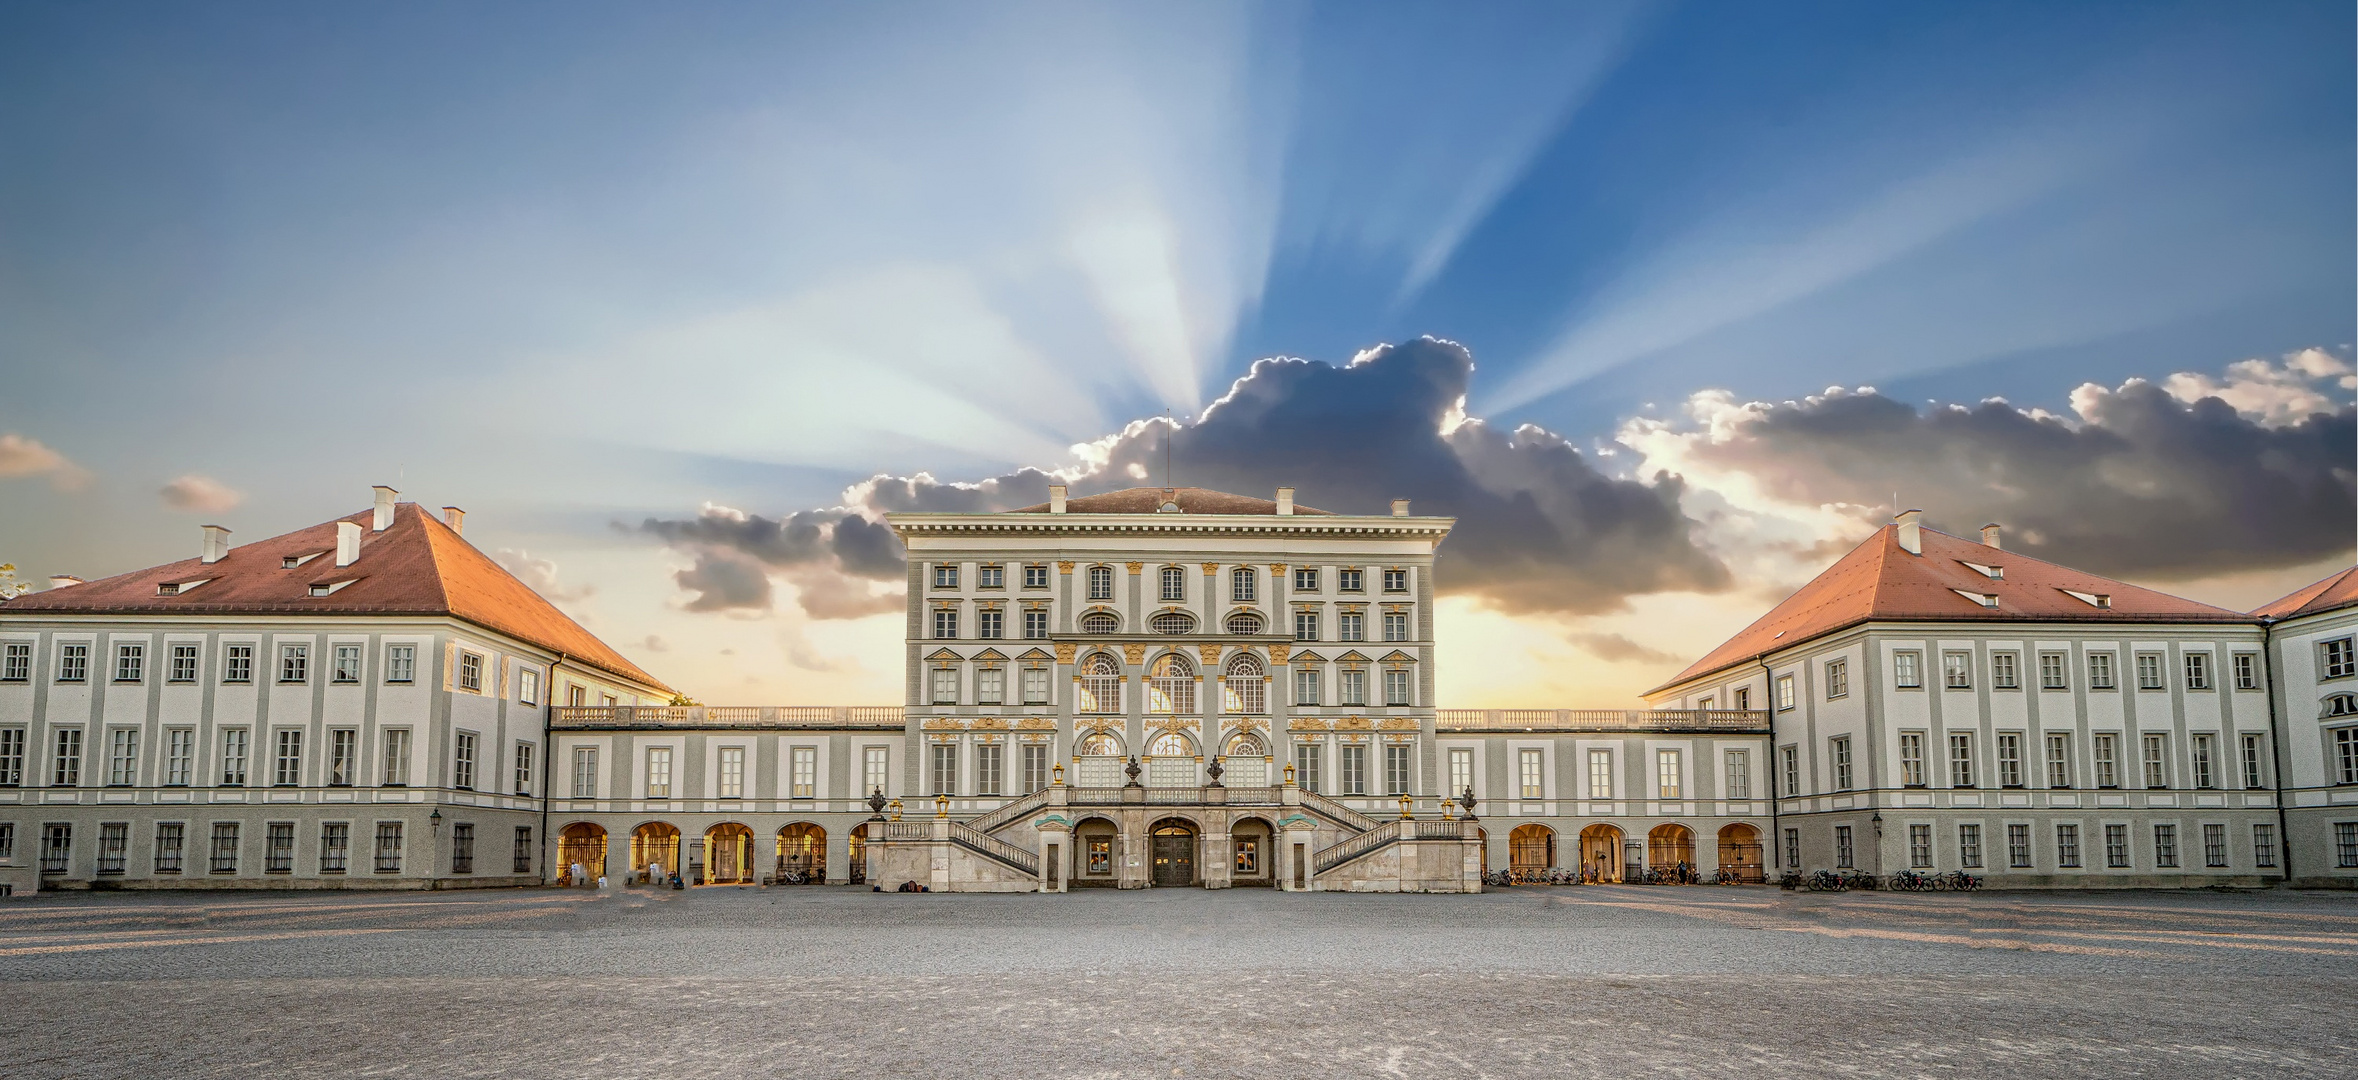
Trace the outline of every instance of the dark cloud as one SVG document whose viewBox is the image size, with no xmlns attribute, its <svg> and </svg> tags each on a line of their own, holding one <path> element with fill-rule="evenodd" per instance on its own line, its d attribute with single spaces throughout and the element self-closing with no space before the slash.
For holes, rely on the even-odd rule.
<svg viewBox="0 0 2358 1080">
<path fill-rule="evenodd" d="M 1408 497 L 1417 513 L 1456 516 L 1460 523 L 1442 550 L 1439 580 L 1445 592 L 1474 595 L 1510 611 L 1598 612 L 1616 609 L 1631 595 L 1674 589 L 1716 590 L 1728 584 L 1727 570 L 1693 542 L 1691 523 L 1680 511 L 1681 482 L 1666 475 L 1644 482 L 1607 476 L 1567 440 L 1534 426 L 1505 431 L 1461 414 L 1474 366 L 1466 349 L 1451 343 L 1422 339 L 1369 351 L 1345 366 L 1295 359 L 1261 360 L 1197 421 L 1181 425 L 1170 445 L 1173 482 L 1268 497 L 1281 485 L 1296 487 L 1303 504 L 1344 513 L 1386 514 L 1391 499 Z M 706 592 L 689 607 L 700 611 L 768 603 L 768 592 L 734 578 L 707 575 L 705 559 L 727 551 L 782 573 L 803 589 L 803 607 L 816 617 L 845 617 L 897 606 L 897 597 L 868 592 L 849 580 L 902 581 L 901 547 L 880 518 L 892 511 L 988 512 L 1044 502 L 1051 474 L 1029 468 L 974 483 L 945 483 L 928 476 L 875 478 L 846 492 L 849 506 L 770 518 L 714 508 L 691 520 L 647 520 L 640 529 L 686 551 L 702 553 L 696 570 L 681 573 L 682 586 Z M 1075 496 L 1162 480 L 1166 426 L 1139 422 L 1095 445 L 1102 458 L 1071 484 Z"/>
<path fill-rule="evenodd" d="M 2003 524 L 2007 548 L 2113 576 L 2176 578 L 2301 564 L 2349 551 L 2358 490 L 2353 484 L 2352 447 L 2358 440 L 2358 416 L 2349 405 L 2293 417 L 2240 411 L 2218 396 L 2179 397 L 2150 382 L 2133 381 L 2114 391 L 2086 385 L 2073 395 L 2077 420 L 1993 401 L 1973 407 L 1915 408 L 1872 392 L 1840 394 L 1771 406 L 1755 405 L 1711 436 L 1691 435 L 1686 462 L 1745 474 L 1773 495 L 1803 504 L 1888 505 L 1893 494 L 1947 532 L 1970 536 L 1986 521 Z"/>
<path fill-rule="evenodd" d="M 772 586 L 763 564 L 751 555 L 717 546 L 707 546 L 698 552 L 694 566 L 673 575 L 680 589 L 700 593 L 685 605 L 689 611 L 710 612 L 737 609 L 767 611 L 771 606 Z"/>
</svg>

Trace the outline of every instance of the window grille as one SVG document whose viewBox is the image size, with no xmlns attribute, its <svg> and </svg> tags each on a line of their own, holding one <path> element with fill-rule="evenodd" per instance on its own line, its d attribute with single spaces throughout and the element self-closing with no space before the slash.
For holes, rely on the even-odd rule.
<svg viewBox="0 0 2358 1080">
<path fill-rule="evenodd" d="M 348 684 L 359 683 L 361 676 L 361 647 L 357 645 L 336 645 L 333 651 L 333 662 L 331 682 L 339 684 Z"/>
<path fill-rule="evenodd" d="M 458 823 L 451 826 L 452 874 L 472 874 L 474 867 L 474 825 L 466 823 Z"/>
<path fill-rule="evenodd" d="M 1000 589 L 1004 587 L 1004 567 L 997 564 L 985 564 L 978 567 L 978 588 L 987 589 Z"/>
<path fill-rule="evenodd" d="M 1294 705 L 1315 706 L 1321 704 L 1321 676 L 1318 668 L 1308 665 L 1297 665 L 1294 670 Z"/>
<path fill-rule="evenodd" d="M 70 824 L 49 824 L 44 826 L 41 856 L 41 872 L 45 874 L 63 874 L 68 870 L 71 850 L 72 828 Z"/>
<path fill-rule="evenodd" d="M 1396 707 L 1404 707 L 1411 705 L 1410 674 L 1406 668 L 1394 667 L 1384 671 L 1385 705 Z"/>
<path fill-rule="evenodd" d="M 242 786 L 246 783 L 249 733 L 245 728 L 229 729 L 223 731 L 222 786 Z"/>
<path fill-rule="evenodd" d="M 1222 684 L 1224 711 L 1233 714 L 1260 714 L 1266 712 L 1266 679 L 1259 661 L 1250 655 L 1242 655 L 1231 661 Z"/>
<path fill-rule="evenodd" d="M 2030 826 L 2026 824 L 2009 824 L 2007 828 L 2008 834 L 2009 864 L 2010 868 L 2028 868 L 2032 866 Z"/>
<path fill-rule="evenodd" d="M 1918 869 L 1933 867 L 1932 840 L 1932 827 L 1928 824 L 1912 824 L 1908 826 L 1910 868 Z"/>
<path fill-rule="evenodd" d="M 280 729 L 275 734 L 275 749 L 273 779 L 273 786 L 299 786 L 301 781 L 301 757 L 302 731 L 298 729 Z"/>
<path fill-rule="evenodd" d="M 1519 787 L 1521 797 L 1527 799 L 1539 799 L 1544 797 L 1543 751 L 1536 748 L 1524 748 L 1519 751 Z"/>
<path fill-rule="evenodd" d="M 213 824 L 210 857 L 210 872 L 215 873 L 234 873 L 237 867 L 239 824 L 225 822 Z"/>
<path fill-rule="evenodd" d="M 590 747 L 578 747 L 573 750 L 572 759 L 573 767 L 571 796 L 575 798 L 595 798 L 597 789 L 597 749 Z"/>
<path fill-rule="evenodd" d="M 978 612 L 978 639 L 997 640 L 1004 638 L 1004 612 L 994 609 L 985 609 Z"/>
<path fill-rule="evenodd" d="M 2045 690 L 2061 690 L 2067 687 L 2065 654 L 2049 652 L 2040 654 L 2038 659 L 2040 670 L 2041 688 Z"/>
<path fill-rule="evenodd" d="M 273 822 L 266 825 L 266 838 L 264 872 L 269 873 L 291 873 L 294 853 L 294 822 Z"/>
<path fill-rule="evenodd" d="M 1084 662 L 1082 673 L 1076 681 L 1076 710 L 1084 714 L 1117 714 L 1123 711 L 1123 679 L 1119 663 L 1106 654 L 1100 653 L 1092 656 Z"/>
<path fill-rule="evenodd" d="M 1921 687 L 1921 653 L 1911 650 L 1900 650 L 1893 653 L 1895 686 L 1899 688 L 1910 689 Z"/>
<path fill-rule="evenodd" d="M 1093 612 L 1081 616 L 1080 625 L 1082 633 L 1097 635 L 1117 633 L 1119 627 L 1119 618 L 1111 613 Z"/>
<path fill-rule="evenodd" d="M 349 855 L 350 827 L 348 823 L 323 823 L 322 828 L 319 857 L 319 872 L 324 873 L 343 873 L 347 870 Z"/>
<path fill-rule="evenodd" d="M 56 736 L 51 785 L 55 787 L 71 787 L 79 785 L 79 769 L 81 761 L 83 731 L 77 728 L 59 729 Z"/>
<path fill-rule="evenodd" d="M 1682 771 L 1680 750 L 1662 749 L 1656 752 L 1657 762 L 1658 798 L 1682 798 Z M 1844 751 L 1847 755 L 1847 743 Z"/>
<path fill-rule="evenodd" d="M 180 873 L 183 868 L 185 825 L 181 823 L 158 823 L 156 834 L 155 869 L 157 873 Z"/>
<path fill-rule="evenodd" d="M 1387 795 L 1402 795 L 1411 793 L 1411 770 L 1412 750 L 1411 746 L 1387 744 L 1384 749 L 1385 791 Z"/>
<path fill-rule="evenodd" d="M 1828 699 L 1838 699 L 1846 696 L 1848 692 L 1847 660 L 1843 659 L 1828 660 L 1825 665 L 1826 691 Z"/>
<path fill-rule="evenodd" d="M 2275 826 L 2268 824 L 2254 824 L 2253 829 L 2253 838 L 2255 865 L 2261 867 L 2276 867 L 2276 841 Z"/>
<path fill-rule="evenodd" d="M 2000 652 L 1991 654 L 1992 676 L 1992 686 L 1998 689 L 2019 689 L 2019 680 L 2017 654 L 2010 652 Z"/>
<path fill-rule="evenodd" d="M 2124 824 L 2109 824 L 2104 827 L 2108 868 L 2126 868 L 2132 865 L 2128 836 L 2128 826 Z"/>
<path fill-rule="evenodd" d="M 2329 679 L 2348 677 L 2358 674 L 2358 649 L 2354 649 L 2354 638 L 2341 638 L 2323 642 L 2319 645 L 2322 677 Z"/>
<path fill-rule="evenodd" d="M 1365 795 L 1367 791 L 1367 746 L 1356 744 L 1346 744 L 1340 747 L 1339 770 L 1340 795 Z"/>
<path fill-rule="evenodd" d="M 1179 567 L 1165 567 L 1160 570 L 1159 579 L 1160 588 L 1159 595 L 1161 600 L 1167 602 L 1181 601 L 1185 599 L 1185 571 Z"/>
<path fill-rule="evenodd" d="M 381 822 L 377 826 L 374 854 L 374 871 L 382 873 L 400 872 L 402 862 L 403 824 L 398 822 Z"/>
<path fill-rule="evenodd" d="M 1195 625 L 1194 617 L 1185 613 L 1165 612 L 1152 617 L 1149 625 L 1154 632 L 1164 634 L 1183 634 L 1191 632 Z"/>
<path fill-rule="evenodd" d="M 88 644 L 69 643 L 60 645 L 57 681 L 64 683 L 78 683 L 87 681 L 88 673 L 89 649 Z"/>
<path fill-rule="evenodd" d="M 742 798 L 744 794 L 744 778 L 745 748 L 732 746 L 719 748 L 718 753 L 719 774 L 716 795 L 720 798 Z"/>
<path fill-rule="evenodd" d="M 1345 668 L 1338 672 L 1339 684 L 1339 703 L 1346 706 L 1364 706 L 1367 702 L 1367 672 L 1361 668 L 1353 666 Z"/>
<path fill-rule="evenodd" d="M 1978 868 L 1982 866 L 1981 827 L 1977 824 L 1959 824 L 1959 851 L 1960 865 L 1969 868 Z"/>
<path fill-rule="evenodd" d="M 818 752 L 816 747 L 803 746 L 793 748 L 791 760 L 790 797 L 796 799 L 811 799 L 816 797 L 816 765 Z"/>
<path fill-rule="evenodd" d="M 99 874 L 122 874 L 126 867 L 127 842 L 129 825 L 125 823 L 105 823 L 101 825 L 95 871 Z"/>
<path fill-rule="evenodd" d="M 1725 752 L 1726 784 L 1725 797 L 1732 799 L 1750 799 L 1749 764 L 1749 753 L 1744 750 L 1729 750 Z"/>
<path fill-rule="evenodd" d="M 534 852 L 532 829 L 527 826 L 519 826 L 514 829 L 512 872 L 518 875 L 527 875 L 532 872 Z"/>
<path fill-rule="evenodd" d="M 2205 846 L 2205 866 L 2212 868 L 2225 868 L 2229 863 L 2224 824 L 2205 824 L 2202 826 Z"/>
<path fill-rule="evenodd" d="M 1850 738 L 1846 737 L 1837 737 L 1832 740 L 1832 754 L 1834 769 L 1835 790 L 1840 791 L 1852 790 L 1853 778 Z"/>
<path fill-rule="evenodd" d="M 998 743 L 978 743 L 975 748 L 976 764 L 976 794 L 994 796 L 1001 794 L 1002 767 L 1004 746 Z"/>
<path fill-rule="evenodd" d="M 414 681 L 416 649 L 415 645 L 399 644 L 388 647 L 387 656 L 386 681 L 390 683 L 409 683 Z"/>
<path fill-rule="evenodd" d="M 1949 739 L 1951 774 L 1951 787 L 1969 788 L 1977 786 L 1971 748 L 1971 735 L 1964 733 L 1951 733 Z"/>
<path fill-rule="evenodd" d="M 2065 734 L 2049 734 L 2044 737 L 2046 750 L 2047 782 L 2050 788 L 2060 789 L 2073 787 L 2069 757 L 2069 736 Z"/>
<path fill-rule="evenodd" d="M 1023 589 L 1044 589 L 1048 587 L 1048 568 L 1046 564 L 1026 564 L 1023 569 Z"/>
<path fill-rule="evenodd" d="M 1305 610 L 1296 612 L 1294 617 L 1295 639 L 1299 641 L 1315 641 L 1319 639 L 1318 612 Z"/>
<path fill-rule="evenodd" d="M 2154 840 L 2157 867 L 2178 867 L 2176 826 L 2169 824 L 2156 824 L 2154 828 Z"/>
<path fill-rule="evenodd" d="M 1260 615 L 1254 613 L 1244 612 L 1234 614 L 1229 617 L 1226 624 L 1228 633 L 1243 635 L 1261 634 L 1265 626 Z"/>
</svg>

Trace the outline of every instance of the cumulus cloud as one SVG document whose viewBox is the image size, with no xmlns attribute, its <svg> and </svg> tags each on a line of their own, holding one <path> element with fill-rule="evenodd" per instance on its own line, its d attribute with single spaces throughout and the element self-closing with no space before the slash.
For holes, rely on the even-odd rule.
<svg viewBox="0 0 2358 1080">
<path fill-rule="evenodd" d="M 665 639 L 658 635 L 650 634 L 639 644 L 649 652 L 661 653 L 669 651 L 670 645 Z"/>
<path fill-rule="evenodd" d="M 540 595 L 553 602 L 569 602 L 585 599 L 595 594 L 595 587 L 590 585 L 568 586 L 561 582 L 556 564 L 551 560 L 533 557 L 524 549 L 502 548 L 493 553 L 495 561 Z"/>
<path fill-rule="evenodd" d="M 89 473 L 57 451 L 36 440 L 17 433 L 0 433 L 0 478 L 47 476 L 53 488 L 62 491 L 76 490 L 86 485 Z"/>
<path fill-rule="evenodd" d="M 234 508 L 244 500 L 244 494 L 201 474 L 182 475 L 159 490 L 164 505 L 175 510 L 199 513 L 222 513 Z"/>
<path fill-rule="evenodd" d="M 1726 568 L 1696 545 L 1680 505 L 1682 482 L 1664 473 L 1640 479 L 1609 476 L 1568 440 L 1538 427 L 1500 428 L 1463 414 L 1473 368 L 1471 354 L 1455 343 L 1422 339 L 1366 351 L 1345 365 L 1286 358 L 1260 360 L 1196 421 L 1179 423 L 1169 441 L 1174 483 L 1266 496 L 1282 485 L 1296 487 L 1303 504 L 1344 513 L 1386 513 L 1393 498 L 1408 498 L 1418 513 L 1456 516 L 1458 527 L 1442 549 L 1442 587 L 1510 611 L 1615 611 L 1629 595 L 1674 589 L 1717 590 L 1729 583 Z M 1053 472 L 1031 467 L 974 482 L 943 482 L 928 475 L 875 477 L 846 491 L 842 505 L 769 517 L 709 504 L 692 520 L 649 519 L 638 526 L 698 560 L 676 580 L 697 595 L 689 610 L 768 609 L 771 569 L 796 584 L 804 610 L 818 619 L 851 617 L 898 608 L 905 573 L 899 544 L 881 518 L 892 511 L 988 512 L 1044 502 L 1048 484 L 1063 479 L 1079 495 L 1122 488 L 1163 473 L 1167 427 L 1158 417 L 1074 448 L 1074 460 Z"/>
<path fill-rule="evenodd" d="M 1697 514 L 1717 520 L 1714 545 L 1736 546 L 1744 534 L 1785 532 L 1800 554 L 1818 551 L 1810 537 L 1857 537 L 1900 505 L 1925 509 L 1935 527 L 1966 535 L 1986 521 L 2004 524 L 2007 547 L 2103 574 L 2171 578 L 2294 565 L 2348 551 L 2357 491 L 2349 452 L 2358 434 L 2358 414 L 2318 388 L 2344 384 L 2349 365 L 2330 354 L 2311 349 L 2278 363 L 2256 360 L 2232 365 L 2223 380 L 2193 373 L 2107 388 L 2084 384 L 2071 394 L 2072 416 L 1997 401 L 1919 409 L 1866 388 L 1777 403 L 1740 403 L 1721 391 L 1693 395 L 1682 421 L 1631 420 L 1619 439 L 1642 455 L 1645 468 L 1674 470 L 1719 502 Z"/>
</svg>

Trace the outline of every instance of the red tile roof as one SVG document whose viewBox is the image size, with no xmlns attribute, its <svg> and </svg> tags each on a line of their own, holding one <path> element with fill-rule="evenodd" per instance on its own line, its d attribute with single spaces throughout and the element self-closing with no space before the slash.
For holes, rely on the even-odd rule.
<svg viewBox="0 0 2358 1080">
<path fill-rule="evenodd" d="M 1193 487 L 1166 488 L 1154 487 L 1137 487 L 1068 499 L 1066 512 L 1074 514 L 1155 514 L 1165 502 L 1177 502 L 1182 513 L 1216 515 L 1276 515 L 1276 501 Z M 1293 512 L 1298 515 L 1331 516 L 1331 512 L 1297 504 Z M 1014 513 L 1046 513 L 1050 509 L 1047 502 L 1008 511 Z"/>
<path fill-rule="evenodd" d="M 2253 616 L 2274 620 L 2280 620 L 2329 611 L 2358 605 L 2358 566 L 2336 573 L 2252 611 Z"/>
<path fill-rule="evenodd" d="M 1753 660 L 1769 653 L 1868 621 L 2011 622 L 2159 622 L 2249 623 L 2253 616 L 2188 600 L 1927 529 L 1920 530 L 1922 555 L 1910 554 L 1899 545 L 1897 525 L 1886 525 L 1780 604 L 1657 690 Z M 2100 608 L 2071 594 L 2076 592 L 2109 597 L 2109 607 Z M 2002 569 L 2002 577 L 1994 580 L 1967 563 Z M 1960 593 L 1996 596 L 1995 608 Z"/>
<path fill-rule="evenodd" d="M 231 548 L 222 560 L 209 565 L 193 558 L 73 586 L 25 595 L 0 605 L 0 613 L 41 612 L 144 615 L 417 615 L 454 617 L 566 655 L 570 659 L 661 689 L 670 689 L 591 634 L 415 503 L 399 503 L 386 531 L 372 532 L 373 509 L 341 518 L 361 526 L 359 555 L 351 567 L 334 566 L 337 520 Z M 205 583 L 174 595 L 158 595 L 159 584 Z M 313 584 L 350 583 L 325 596 L 309 595 Z M 317 556 L 290 570 L 282 566 L 285 557 Z"/>
</svg>

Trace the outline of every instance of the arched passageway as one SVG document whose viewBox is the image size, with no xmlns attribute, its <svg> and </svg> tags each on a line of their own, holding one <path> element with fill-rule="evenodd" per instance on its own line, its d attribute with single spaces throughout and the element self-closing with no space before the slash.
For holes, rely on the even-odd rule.
<svg viewBox="0 0 2358 1080">
<path fill-rule="evenodd" d="M 680 829 L 668 823 L 659 821 L 642 824 L 633 831 L 631 841 L 631 870 L 633 881 L 660 883 L 669 876 L 680 872 Z"/>
<path fill-rule="evenodd" d="M 606 872 L 607 834 L 604 828 L 593 823 L 577 822 L 566 826 L 559 833 L 559 866 L 562 880 L 567 884 L 579 885 L 593 883 Z M 580 878 L 576 878 L 574 868 L 581 867 Z"/>
<path fill-rule="evenodd" d="M 1533 823 L 1518 826 L 1509 833 L 1510 868 L 1518 873 L 1543 871 L 1553 866 L 1555 859 L 1555 833 L 1545 826 Z"/>
<path fill-rule="evenodd" d="M 749 827 L 736 823 L 721 823 L 710 828 L 705 837 L 705 881 L 712 884 L 747 884 L 753 881 L 754 835 Z"/>
<path fill-rule="evenodd" d="M 1171 818 L 1160 821 L 1149 830 L 1152 884 L 1159 887 L 1189 886 L 1198 883 L 1197 862 L 1198 832 L 1193 824 L 1182 819 Z"/>
<path fill-rule="evenodd" d="M 1591 882 L 1618 882 L 1622 880 L 1622 833 L 1617 827 L 1604 824 L 1595 824 L 1584 828 L 1579 838 L 1582 878 Z"/>
<path fill-rule="evenodd" d="M 1718 835 L 1718 861 L 1720 869 L 1735 881 L 1750 883 L 1765 882 L 1765 861 L 1758 831 L 1754 826 L 1743 823 L 1734 823 L 1723 828 Z"/>
<path fill-rule="evenodd" d="M 826 877 L 826 835 L 824 829 L 814 823 L 800 822 L 787 825 L 779 831 L 777 845 L 777 877 L 780 884 L 823 884 Z"/>
</svg>

